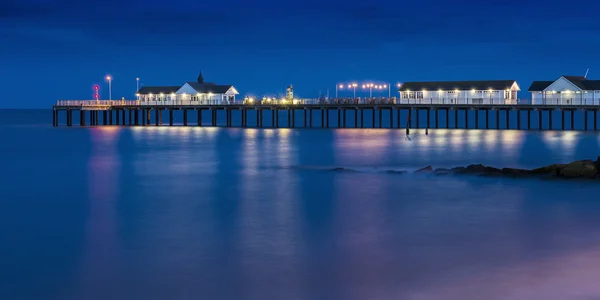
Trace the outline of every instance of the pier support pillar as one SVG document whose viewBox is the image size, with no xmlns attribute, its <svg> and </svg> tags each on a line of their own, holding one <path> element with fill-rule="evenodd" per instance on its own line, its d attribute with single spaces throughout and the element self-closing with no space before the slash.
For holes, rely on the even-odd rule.
<svg viewBox="0 0 600 300">
<path fill-rule="evenodd" d="M 397 128 L 401 128 L 401 109 L 399 108 L 397 108 Z"/>
<path fill-rule="evenodd" d="M 146 124 L 149 125 L 151 124 L 151 109 L 148 109 L 145 116 L 144 117 L 146 121 Z"/>
<path fill-rule="evenodd" d="M 531 110 L 527 110 L 527 130 L 531 130 Z"/>
<path fill-rule="evenodd" d="M 159 124 L 160 112 L 157 108 L 155 111 L 155 126 L 158 126 Z"/>
<path fill-rule="evenodd" d="M 379 111 L 379 128 L 382 128 L 382 114 L 383 108 L 380 108 Z"/>
<path fill-rule="evenodd" d="M 597 131 L 597 116 L 598 110 L 596 110 L 598 109 L 594 110 L 594 114 L 593 123 L 594 121 L 593 125 L 594 131 Z"/>
<path fill-rule="evenodd" d="M 499 130 L 500 128 L 500 110 L 496 109 L 496 129 Z"/>
<path fill-rule="evenodd" d="M 307 119 L 308 117 L 307 110 L 308 109 L 304 108 L 304 119 L 303 117 L 304 123 L 304 128 L 307 128 Z"/>
<path fill-rule="evenodd" d="M 188 111 L 189 110 L 185 109 L 183 111 L 183 124 L 184 126 L 188 126 Z"/>
<path fill-rule="evenodd" d="M 468 116 L 469 109 L 465 109 L 465 129 L 469 129 L 469 118 L 468 120 L 469 114 Z"/>
<path fill-rule="evenodd" d="M 543 112 L 540 108 L 540 110 L 538 110 L 539 120 L 538 119 L 539 124 L 539 128 L 538 128 L 540 131 L 543 130 L 543 122 L 542 124 L 543 118 Z"/>
<path fill-rule="evenodd" d="M 552 120 L 553 118 L 552 114 L 553 110 L 551 109 L 552 110 L 548 110 L 549 118 L 549 130 L 553 130 Z"/>
<path fill-rule="evenodd" d="M 517 117 L 517 129 L 520 130 L 521 128 L 521 111 L 517 109 L 516 111 Z"/>
<path fill-rule="evenodd" d="M 430 126 L 430 118 L 431 112 L 430 114 L 430 109 L 426 109 L 426 115 L 427 113 L 426 120 L 426 128 L 427 130 Z"/>
<path fill-rule="evenodd" d="M 119 110 L 115 110 L 115 118 L 116 118 L 115 122 L 116 120 L 115 124 L 117 125 L 121 125 L 120 122 L 120 115 Z"/>
<path fill-rule="evenodd" d="M 173 109 L 169 109 L 169 126 L 173 126 L 173 120 L 174 118 L 173 113 L 174 115 Z"/>
<path fill-rule="evenodd" d="M 291 126 L 291 109 L 288 108 L 287 111 L 287 127 L 290 128 Z"/>
<path fill-rule="evenodd" d="M 122 119 L 122 125 L 126 125 L 126 118 L 125 109 L 123 109 L 122 111 L 121 109 Z"/>
<path fill-rule="evenodd" d="M 85 112 L 86 111 L 80 110 L 80 126 L 84 126 L 86 125 L 85 116 Z"/>
<path fill-rule="evenodd" d="M 454 109 L 454 118 L 455 124 L 454 128 L 457 129 L 458 129 L 458 119 L 459 121 L 458 114 L 458 109 Z"/>
<path fill-rule="evenodd" d="M 356 108 L 354 108 L 354 128 L 358 128 L 358 109 Z"/>
<path fill-rule="evenodd" d="M 373 108 L 372 113 L 372 128 L 376 128 L 375 124 L 376 118 L 376 110 L 377 109 Z"/>
<path fill-rule="evenodd" d="M 132 114 L 133 114 L 131 109 L 128 109 L 128 125 L 131 126 L 133 125 Z"/>
<path fill-rule="evenodd" d="M 324 128 L 324 110 L 325 109 L 321 108 L 321 128 Z"/>
<path fill-rule="evenodd" d="M 343 111 L 343 127 L 346 128 L 347 126 L 347 112 L 345 108 Z"/>
<path fill-rule="evenodd" d="M 479 109 L 475 109 L 475 129 L 479 129 Z"/>
<path fill-rule="evenodd" d="M 52 123 L 53 127 L 56 127 L 57 125 L 57 111 L 54 109 L 53 108 L 52 115 Z"/>
<path fill-rule="evenodd" d="M 393 128 L 393 109 L 394 108 L 390 107 L 389 112 L 389 121 L 390 129 Z"/>
<path fill-rule="evenodd" d="M 445 112 L 446 116 L 446 129 L 449 129 L 449 108 L 446 108 Z"/>
<path fill-rule="evenodd" d="M 337 119 L 338 123 L 337 128 L 341 128 L 341 108 L 338 107 L 337 112 L 338 112 L 338 116 Z"/>
<path fill-rule="evenodd" d="M 506 129 L 510 129 L 510 119 L 509 121 L 510 115 L 510 110 L 507 109 L 505 112 L 506 113 L 505 117 L 506 121 Z"/>
<path fill-rule="evenodd" d="M 291 110 L 291 128 L 295 128 L 295 111 L 296 111 L 293 107 Z"/>
<path fill-rule="evenodd" d="M 134 113 L 134 125 L 137 126 L 139 125 L 139 109 L 136 109 Z"/>
<path fill-rule="evenodd" d="M 584 130 L 587 131 L 588 131 L 588 112 L 587 110 L 583 110 L 584 116 Z"/>
<path fill-rule="evenodd" d="M 489 109 L 487 108 L 485 108 L 485 129 L 489 129 Z"/>
<path fill-rule="evenodd" d="M 360 116 L 361 122 L 361 126 L 359 127 L 364 128 L 364 110 L 362 107 L 360 110 L 361 114 L 361 118 Z"/>
<path fill-rule="evenodd" d="M 420 129 L 419 114 L 419 109 L 417 109 L 419 108 L 415 109 L 416 121 L 416 123 L 414 127 L 418 129 L 419 127 Z"/>
<path fill-rule="evenodd" d="M 561 109 L 561 130 L 565 130 L 565 110 Z"/>
<path fill-rule="evenodd" d="M 197 112 L 197 124 L 200 128 L 202 125 L 202 109 L 198 109 Z"/>
<path fill-rule="evenodd" d="M 105 110 L 101 113 L 103 113 L 103 119 L 102 117 L 103 121 L 103 125 L 107 125 L 107 111 Z"/>
<path fill-rule="evenodd" d="M 571 130 L 575 130 L 574 125 L 574 111 L 576 110 L 571 110 Z"/>
<path fill-rule="evenodd" d="M 434 109 L 435 117 L 435 128 L 438 129 L 439 127 L 439 111 L 438 109 Z"/>
</svg>

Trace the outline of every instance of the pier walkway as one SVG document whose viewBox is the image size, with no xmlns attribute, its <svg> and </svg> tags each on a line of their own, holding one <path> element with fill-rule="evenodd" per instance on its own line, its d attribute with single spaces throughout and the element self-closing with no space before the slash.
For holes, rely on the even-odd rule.
<svg viewBox="0 0 600 300">
<path fill-rule="evenodd" d="M 387 128 L 420 128 L 419 112 L 426 111 L 426 122 L 424 128 L 459 128 L 459 118 L 465 118 L 461 129 L 532 129 L 532 114 L 537 115 L 537 130 L 553 130 L 553 114 L 560 113 L 559 126 L 562 130 L 576 128 L 574 115 L 576 111 L 583 112 L 583 126 L 577 126 L 587 130 L 597 130 L 597 117 L 600 106 L 585 103 L 568 105 L 556 104 L 533 105 L 529 104 L 466 104 L 432 103 L 425 101 L 398 103 L 394 100 L 360 101 L 339 99 L 326 103 L 322 101 L 301 101 L 295 104 L 267 103 L 237 103 L 216 105 L 200 104 L 179 104 L 172 102 L 146 103 L 133 100 L 60 100 L 53 107 L 53 127 L 62 124 L 73 127 L 73 114 L 79 114 L 79 126 L 101 126 L 106 125 L 139 126 L 163 125 L 163 113 L 168 114 L 168 124 L 173 125 L 175 112 L 183 114 L 183 126 L 206 126 L 203 122 L 203 111 L 209 111 L 211 127 L 233 127 L 235 116 L 237 127 L 272 128 L 286 127 L 323 128 L 330 128 L 330 117 L 332 113 L 337 114 L 337 128 L 347 128 L 347 114 L 353 115 L 353 128 L 383 128 L 384 113 L 389 115 Z M 225 124 L 219 126 L 217 122 L 218 112 L 225 113 Z M 400 115 L 403 111 L 413 116 L 410 124 Z M 248 113 L 253 113 L 257 116 L 254 124 L 248 124 Z M 187 121 L 190 113 L 197 114 L 196 124 Z M 365 113 L 371 114 L 371 124 L 365 124 Z M 269 124 L 264 124 L 264 113 L 271 115 Z M 516 119 L 517 127 L 510 128 L 511 116 Z M 282 125 L 279 119 L 282 112 L 287 113 Z M 475 117 L 475 124 L 469 124 L 469 114 Z M 445 113 L 444 124 L 438 120 L 440 115 Z M 490 124 L 490 115 L 495 115 L 495 124 Z M 502 128 L 499 123 L 503 116 L 506 120 Z M 480 114 L 485 121 L 482 127 L 479 122 Z M 565 120 L 565 114 L 570 114 L 569 125 Z M 314 114 L 321 114 L 315 123 Z M 61 115 L 66 116 L 61 123 Z M 544 128 L 543 123 L 549 125 Z"/>
</svg>

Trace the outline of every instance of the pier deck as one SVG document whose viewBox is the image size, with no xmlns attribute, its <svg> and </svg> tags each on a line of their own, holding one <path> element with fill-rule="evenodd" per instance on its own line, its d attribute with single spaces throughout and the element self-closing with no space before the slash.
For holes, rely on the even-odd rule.
<svg viewBox="0 0 600 300">
<path fill-rule="evenodd" d="M 280 112 L 287 112 L 287 127 L 330 128 L 330 115 L 332 111 L 337 112 L 337 128 L 346 128 L 346 116 L 349 110 L 354 115 L 354 128 L 383 128 L 383 112 L 389 114 L 389 128 L 419 128 L 419 112 L 426 111 L 426 124 L 424 128 L 458 128 L 459 112 L 463 110 L 464 125 L 461 129 L 480 129 L 479 114 L 484 113 L 485 129 L 531 129 L 531 114 L 537 114 L 539 123 L 536 130 L 554 130 L 552 113 L 559 111 L 561 115 L 559 119 L 561 129 L 565 129 L 565 114 L 570 113 L 570 131 L 575 129 L 575 111 L 582 111 L 584 115 L 584 131 L 590 128 L 588 120 L 591 116 L 593 130 L 597 130 L 597 117 L 600 105 L 543 105 L 521 104 L 452 104 L 419 102 L 415 103 L 394 103 L 390 101 L 381 101 L 377 103 L 346 103 L 274 104 L 276 103 L 210 105 L 206 104 L 146 104 L 128 100 L 126 101 L 59 101 L 53 108 L 53 126 L 59 126 L 61 111 L 66 115 L 65 125 L 73 127 L 73 113 L 79 113 L 79 126 L 119 125 L 136 126 L 163 125 L 163 112 L 168 112 L 168 124 L 173 125 L 174 111 L 183 111 L 183 126 L 191 125 L 188 121 L 188 113 L 195 110 L 198 116 L 196 126 L 204 126 L 202 120 L 203 111 L 210 111 L 211 126 L 220 127 L 233 127 L 233 111 L 240 111 L 238 118 L 239 127 L 249 127 L 247 113 L 252 110 L 256 115 L 256 123 L 253 127 L 261 128 L 266 127 L 276 128 L 281 127 L 279 119 Z M 217 125 L 217 111 L 225 111 L 225 125 Z M 269 126 L 263 126 L 264 112 L 272 114 Z M 365 127 L 364 113 L 368 111 L 372 116 L 370 126 Z M 303 112 L 303 126 L 297 126 L 296 116 L 299 112 Z M 517 120 L 517 128 L 510 128 L 510 115 Z M 469 114 L 472 110 L 475 116 L 475 124 L 469 125 Z M 320 119 L 317 125 L 313 120 L 313 114 L 320 111 Z M 445 113 L 445 124 L 439 124 L 439 113 Z M 495 114 L 496 126 L 490 126 L 490 114 Z M 506 119 L 504 128 L 500 127 L 501 111 Z M 408 124 L 408 117 L 400 118 L 403 110 L 409 116 L 414 116 Z M 545 119 L 549 125 L 544 129 L 542 124 Z M 449 123 L 452 111 L 454 124 Z M 86 123 L 86 113 L 90 115 Z M 522 126 L 521 121 L 527 122 Z"/>
</svg>

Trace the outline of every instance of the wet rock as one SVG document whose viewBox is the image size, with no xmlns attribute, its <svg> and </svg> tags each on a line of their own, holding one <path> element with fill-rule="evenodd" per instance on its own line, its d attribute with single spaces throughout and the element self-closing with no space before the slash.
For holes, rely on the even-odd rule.
<svg viewBox="0 0 600 300">
<path fill-rule="evenodd" d="M 559 173 L 561 177 L 568 178 L 596 178 L 597 170 L 595 162 L 588 160 L 584 160 L 582 161 L 576 161 L 569 164 L 564 168 Z"/>
<path fill-rule="evenodd" d="M 484 169 L 484 173 L 501 173 L 501 170 L 500 169 L 488 166 L 485 166 Z"/>
<path fill-rule="evenodd" d="M 404 170 L 388 170 L 386 171 L 385 172 L 385 173 L 392 174 L 403 174 L 408 172 Z"/>
<path fill-rule="evenodd" d="M 415 173 L 428 173 L 433 172 L 433 168 L 431 166 L 427 166 L 427 167 L 422 168 L 415 171 Z"/>
<path fill-rule="evenodd" d="M 464 167 L 456 167 L 449 170 L 452 172 L 455 173 L 463 173 L 466 168 Z"/>
<path fill-rule="evenodd" d="M 485 166 L 481 164 L 470 164 L 472 165 L 468 165 L 465 169 L 464 172 L 471 173 L 481 173 L 485 172 Z"/>
<path fill-rule="evenodd" d="M 566 164 L 552 164 L 550 165 L 549 165 L 531 170 L 530 173 L 535 174 L 552 174 L 557 176 L 559 175 L 561 170 L 567 166 Z"/>
<path fill-rule="evenodd" d="M 450 169 L 440 168 L 438 168 L 433 171 L 435 175 L 448 175 L 453 173 Z"/>
<path fill-rule="evenodd" d="M 526 177 L 534 175 L 530 170 L 521 169 L 511 168 L 503 168 L 501 171 L 501 172 L 504 176 L 513 177 Z"/>
</svg>

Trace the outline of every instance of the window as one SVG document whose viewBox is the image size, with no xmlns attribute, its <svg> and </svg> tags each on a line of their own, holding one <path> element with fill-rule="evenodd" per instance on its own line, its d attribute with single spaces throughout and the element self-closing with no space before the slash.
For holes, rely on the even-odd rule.
<svg viewBox="0 0 600 300">
<path fill-rule="evenodd" d="M 423 92 L 416 92 L 416 99 L 423 99 Z"/>
</svg>

